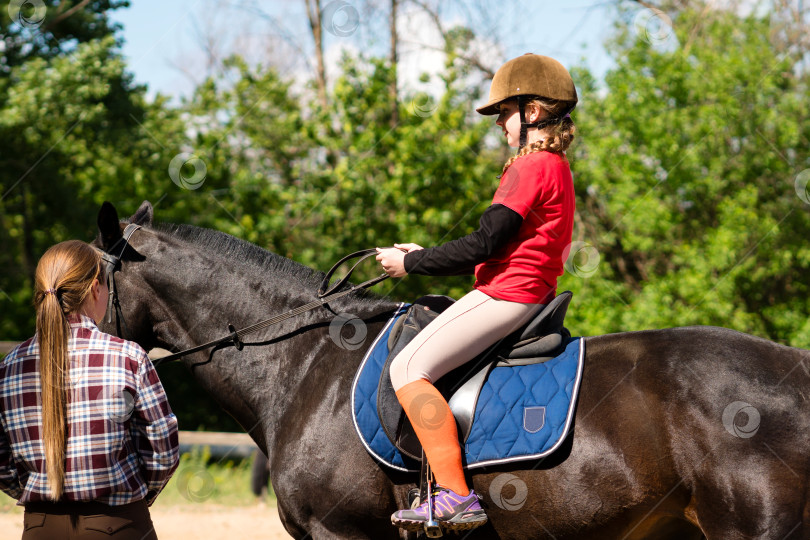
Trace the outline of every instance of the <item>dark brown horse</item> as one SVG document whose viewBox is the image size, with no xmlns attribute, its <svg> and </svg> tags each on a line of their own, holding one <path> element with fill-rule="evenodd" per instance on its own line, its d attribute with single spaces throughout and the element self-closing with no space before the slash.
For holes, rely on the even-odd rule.
<svg viewBox="0 0 810 540">
<path fill-rule="evenodd" d="M 606 335 L 587 339 L 584 377 L 572 435 L 555 455 L 542 461 L 475 471 L 470 478 L 477 492 L 484 495 L 490 522 L 469 534 L 469 538 L 554 539 L 632 538 L 677 539 L 810 538 L 808 499 L 810 463 L 810 353 L 726 329 L 708 326 Z M 352 426 L 349 388 L 364 351 L 398 304 L 369 294 L 357 294 L 300 316 L 264 330 L 257 345 L 196 354 L 184 359 L 192 374 L 267 452 L 281 519 L 292 537 L 376 539 L 406 537 L 390 525 L 389 514 L 406 504 L 407 492 L 418 479 L 386 469 L 366 453 Z M 157 346 L 176 351 L 223 336 L 227 322 L 241 327 L 313 301 L 321 274 L 225 234 L 186 226 L 152 227 L 152 207 L 146 202 L 130 220 L 144 225 L 131 238 L 116 276 L 125 336 L 150 349 Z M 334 338 L 336 313 L 350 314 L 362 321 L 366 345 L 359 347 Z M 100 211 L 98 246 L 108 250 L 121 236 L 123 227 L 114 208 L 106 203 Z"/>
</svg>

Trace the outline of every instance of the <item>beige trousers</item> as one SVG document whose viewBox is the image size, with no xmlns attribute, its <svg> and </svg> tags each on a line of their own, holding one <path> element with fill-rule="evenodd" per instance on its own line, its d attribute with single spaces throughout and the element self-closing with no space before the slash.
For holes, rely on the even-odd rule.
<svg viewBox="0 0 810 540">
<path fill-rule="evenodd" d="M 543 308 L 542 304 L 525 304 L 496 299 L 474 289 L 455 303 L 435 319 L 414 338 L 396 357 L 391 363 L 390 376 L 395 391 L 418 379 L 425 379 L 432 383 L 448 372 L 471 360 L 489 347 L 529 322 Z"/>
</svg>

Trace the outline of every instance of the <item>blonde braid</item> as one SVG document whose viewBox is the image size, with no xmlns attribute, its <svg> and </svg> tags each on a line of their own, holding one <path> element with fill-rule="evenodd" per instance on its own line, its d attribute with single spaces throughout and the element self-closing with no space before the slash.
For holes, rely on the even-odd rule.
<svg viewBox="0 0 810 540">
<path fill-rule="evenodd" d="M 574 138 L 577 129 L 570 117 L 564 117 L 560 122 L 542 129 L 547 134 L 543 139 L 527 145 L 522 148 L 503 165 L 502 174 L 519 158 L 530 153 L 546 151 L 562 155 L 570 145 Z M 547 111 L 549 116 L 557 116 L 571 109 L 571 103 L 567 102 L 535 98 L 526 103 L 527 107 L 533 104 Z"/>
</svg>

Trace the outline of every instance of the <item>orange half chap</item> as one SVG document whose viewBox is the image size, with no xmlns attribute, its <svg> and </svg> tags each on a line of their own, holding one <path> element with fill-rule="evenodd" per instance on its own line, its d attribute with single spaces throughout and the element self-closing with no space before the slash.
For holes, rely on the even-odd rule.
<svg viewBox="0 0 810 540">
<path fill-rule="evenodd" d="M 466 483 L 462 466 L 461 454 L 456 423 L 447 402 L 438 390 L 426 379 L 419 379 L 405 385 L 395 393 L 413 427 L 435 476 L 437 483 L 461 495 L 468 495 L 470 491 Z"/>
</svg>

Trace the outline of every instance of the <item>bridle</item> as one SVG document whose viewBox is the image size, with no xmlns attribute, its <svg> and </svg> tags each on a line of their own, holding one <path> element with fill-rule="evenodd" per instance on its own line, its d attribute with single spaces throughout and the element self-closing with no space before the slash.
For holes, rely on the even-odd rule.
<svg viewBox="0 0 810 540">
<path fill-rule="evenodd" d="M 178 359 L 184 356 L 213 347 L 213 352 L 227 346 L 232 346 L 241 351 L 245 344 L 242 340 L 245 336 L 306 312 L 322 306 L 329 309 L 328 302 L 372 286 L 388 278 L 388 274 L 384 273 L 364 282 L 339 291 L 347 282 L 358 265 L 368 258 L 377 253 L 376 249 L 366 249 L 349 254 L 339 260 L 326 274 L 319 288 L 317 295 L 318 299 L 312 302 L 238 330 L 231 323 L 227 326 L 229 334 L 221 338 L 162 357 L 152 360 L 155 366 Z M 131 335 L 124 320 L 115 283 L 115 271 L 120 268 L 121 259 L 133 233 L 142 227 L 136 224 L 127 224 L 121 238 L 110 248 L 109 252 L 102 250 L 102 258 L 107 264 L 106 270 L 109 290 L 107 313 L 107 322 L 111 324 L 113 309 L 116 315 L 116 330 L 119 337 L 124 337 L 121 331 L 122 324 L 127 335 Z M 335 271 L 345 262 L 360 257 L 343 277 L 330 286 L 329 283 Z M 123 244 L 117 256 L 112 253 L 122 242 Z"/>
<path fill-rule="evenodd" d="M 120 266 L 121 258 L 128 245 L 130 238 L 134 232 L 142 227 L 136 224 L 128 224 L 125 228 L 121 238 L 110 248 L 109 252 L 104 250 L 101 251 L 101 257 L 106 263 L 106 276 L 109 293 L 108 297 L 107 314 L 107 323 L 112 323 L 113 308 L 116 314 L 116 332 L 119 337 L 123 337 L 121 330 L 121 326 L 123 325 L 127 335 L 130 335 L 125 323 L 118 296 L 115 279 L 115 272 Z M 112 253 L 122 242 L 123 244 L 117 256 Z"/>
</svg>

